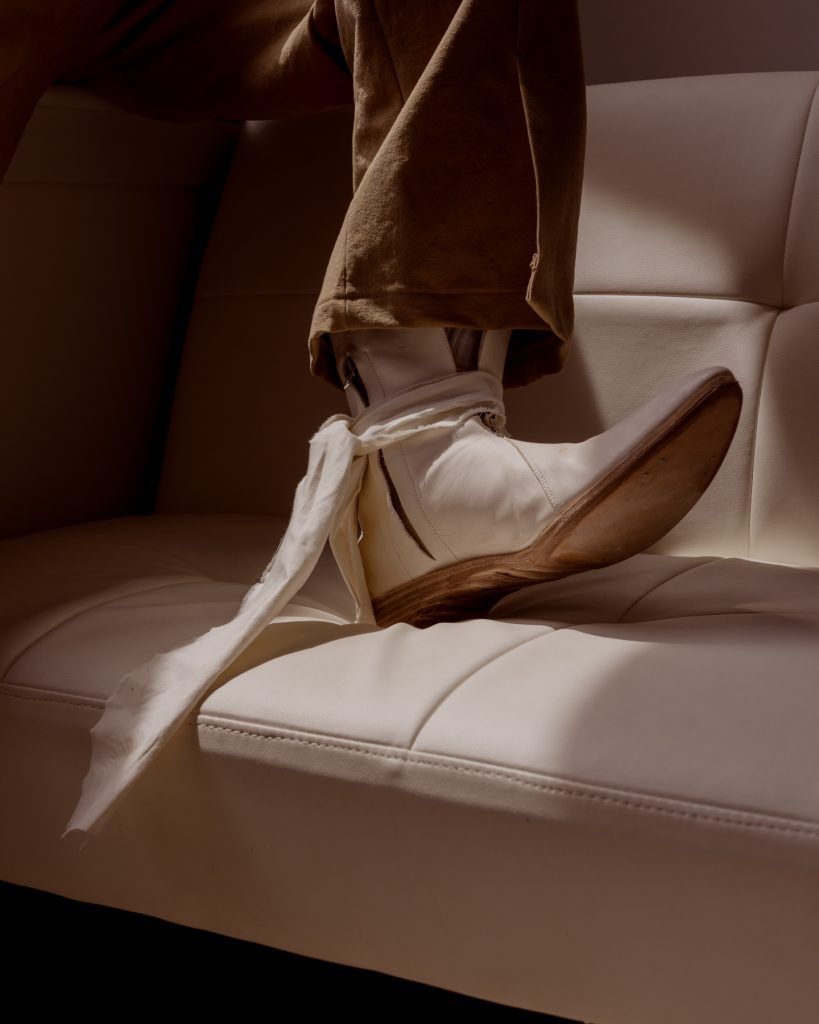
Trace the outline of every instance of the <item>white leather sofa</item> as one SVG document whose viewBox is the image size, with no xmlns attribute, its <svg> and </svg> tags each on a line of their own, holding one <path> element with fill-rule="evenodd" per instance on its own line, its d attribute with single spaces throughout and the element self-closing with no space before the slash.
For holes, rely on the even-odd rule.
<svg viewBox="0 0 819 1024">
<path fill-rule="evenodd" d="M 102 514 L 84 523 L 68 505 L 62 525 L 42 530 L 43 516 L 72 497 L 61 486 L 32 507 L 32 527 L 1 543 L 0 666 L 0 877 L 6 880 L 596 1024 L 756 1024 L 813 1019 L 819 1005 L 819 217 L 819 71 L 659 80 L 590 87 L 587 160 L 578 252 L 576 343 L 566 371 L 508 396 L 513 432 L 536 440 L 579 439 L 601 430 L 667 383 L 702 365 L 728 365 L 745 389 L 741 423 L 727 459 L 703 500 L 656 548 L 613 567 L 526 589 L 500 602 L 488 620 L 381 631 L 338 623 L 350 605 L 328 559 L 275 630 L 290 632 L 292 652 L 246 669 L 215 690 L 99 835 L 80 848 L 60 840 L 89 760 L 89 730 L 119 678 L 136 665 L 230 617 L 271 556 L 306 456 L 306 437 L 342 399 L 307 373 L 306 331 L 323 264 L 348 195 L 348 113 L 240 128 L 190 313 L 153 515 Z M 88 99 L 93 132 L 57 130 L 85 104 L 62 94 L 43 130 L 55 144 L 95 146 L 114 163 L 145 123 Z M 156 263 L 137 276 L 147 309 L 168 278 L 165 216 L 157 219 Z M 133 385 L 141 408 L 154 407 L 168 366 L 158 359 Z M 188 181 L 211 163 L 213 137 L 177 129 L 197 152 Z M 304 631 L 299 609 L 325 610 L 326 629 Z M 158 417 L 131 415 L 128 436 L 151 435 Z M 122 407 L 131 408 L 127 365 L 116 381 Z M 7 345 L 25 346 L 27 319 L 19 316 Z M 104 436 L 101 476 L 117 462 Z M 154 341 L 125 337 L 135 357 Z M 36 478 L 57 472 L 45 456 Z M 82 334 L 64 313 L 76 347 Z M 113 410 L 110 431 L 126 429 Z"/>
</svg>

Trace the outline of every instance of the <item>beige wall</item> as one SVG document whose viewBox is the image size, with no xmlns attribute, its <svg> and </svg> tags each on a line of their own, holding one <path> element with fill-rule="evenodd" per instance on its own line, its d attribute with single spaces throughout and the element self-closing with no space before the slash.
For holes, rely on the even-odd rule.
<svg viewBox="0 0 819 1024">
<path fill-rule="evenodd" d="M 591 83 L 746 71 L 811 70 L 819 68 L 819 0 L 644 0 L 579 0 L 587 80 Z"/>
</svg>

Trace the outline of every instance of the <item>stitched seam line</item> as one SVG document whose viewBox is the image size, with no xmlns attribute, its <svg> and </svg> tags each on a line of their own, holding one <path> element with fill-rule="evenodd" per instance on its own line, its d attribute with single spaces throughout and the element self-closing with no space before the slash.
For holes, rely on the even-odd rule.
<svg viewBox="0 0 819 1024">
<path fill-rule="evenodd" d="M 87 613 L 128 598 L 187 584 L 201 581 L 198 577 L 193 579 L 178 581 L 173 583 L 136 590 L 108 598 L 103 601 L 85 607 L 63 619 L 39 635 L 22 649 L 13 659 L 7 667 L 0 682 L 6 682 L 9 673 L 24 655 L 44 639 L 66 624 L 75 620 Z"/>
<path fill-rule="evenodd" d="M 4 690 L 0 690 L 0 697 L 4 697 L 9 699 L 40 703 L 45 703 L 64 704 L 94 710 L 102 710 L 105 706 L 105 700 L 89 698 L 85 700 L 73 700 L 68 698 L 64 698 L 37 696 L 14 693 Z"/>
<path fill-rule="evenodd" d="M 129 541 L 115 536 L 102 538 L 102 543 L 107 547 L 114 547 L 138 552 L 141 556 L 148 552 L 152 554 L 157 554 L 162 558 L 173 558 L 181 571 L 189 571 L 205 579 L 209 582 L 240 582 L 234 581 L 218 580 L 204 571 L 199 564 L 182 557 L 178 552 L 174 552 L 163 546 L 143 541 Z"/>
<path fill-rule="evenodd" d="M 504 438 L 516 450 L 524 462 L 540 483 L 547 497 L 555 512 L 559 512 L 561 506 L 557 500 L 545 476 L 526 456 L 516 441 L 511 438 Z"/>
<path fill-rule="evenodd" d="M 457 563 L 460 559 L 443 538 L 432 521 L 423 503 L 418 484 L 410 467 L 409 462 L 404 443 L 397 443 L 396 447 L 404 464 L 406 471 L 412 485 L 418 507 L 426 522 L 429 529 L 439 542 Z"/>
<path fill-rule="evenodd" d="M 794 200 L 804 153 L 805 142 L 807 137 L 807 131 L 816 97 L 819 92 L 819 85 L 817 85 L 813 92 L 804 123 L 802 134 L 786 216 L 786 225 L 783 249 L 781 287 L 780 307 L 784 307 L 785 283 L 785 275 Z"/>
<path fill-rule="evenodd" d="M 601 297 L 611 296 L 649 298 L 671 298 L 694 299 L 709 301 L 715 301 L 738 302 L 758 306 L 762 308 L 778 310 L 783 307 L 771 303 L 767 303 L 737 295 L 730 295 L 715 293 L 650 292 L 643 292 L 620 290 L 608 290 L 604 291 L 576 291 L 572 294 L 578 296 Z"/>
<path fill-rule="evenodd" d="M 758 820 L 744 820 L 738 815 L 751 812 L 735 812 L 737 817 L 701 811 L 692 811 L 641 802 L 605 793 L 594 792 L 524 779 L 511 772 L 441 762 L 423 759 L 409 751 L 404 755 L 390 754 L 350 745 L 345 745 L 281 735 L 274 735 L 200 721 L 199 728 L 247 736 L 266 741 L 283 742 L 355 754 L 380 760 L 392 760 L 428 768 L 488 778 L 496 778 L 522 787 L 565 797 L 582 799 L 625 807 L 645 813 L 697 820 L 751 830 L 763 830 L 793 834 L 819 839 L 819 828 L 807 826 L 802 827 Z"/>
<path fill-rule="evenodd" d="M 646 591 L 629 604 L 616 621 L 618 624 L 624 622 L 626 616 L 642 601 L 669 583 L 688 573 L 719 560 L 719 558 L 714 557 L 698 563 L 692 566 L 687 566 L 669 577 L 659 582 Z"/>
<path fill-rule="evenodd" d="M 407 746 L 409 750 L 413 749 L 422 732 L 446 701 L 479 673 L 502 658 L 530 643 L 552 635 L 553 631 L 547 630 L 532 637 L 528 637 L 502 651 L 492 655 L 457 681 L 450 687 L 433 703 L 413 734 Z"/>
<path fill-rule="evenodd" d="M 762 355 L 759 378 L 759 384 L 752 425 L 752 430 L 747 507 L 747 557 L 751 558 L 753 502 L 756 457 L 759 428 L 759 419 L 765 375 L 772 339 L 780 314 L 778 313 L 773 318 Z"/>
</svg>

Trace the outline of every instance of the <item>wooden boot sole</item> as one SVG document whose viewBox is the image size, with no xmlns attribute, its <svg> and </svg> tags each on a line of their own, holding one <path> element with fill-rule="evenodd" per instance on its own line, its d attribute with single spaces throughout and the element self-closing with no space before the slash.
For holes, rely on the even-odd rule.
<svg viewBox="0 0 819 1024">
<path fill-rule="evenodd" d="M 412 580 L 372 600 L 377 623 L 384 627 L 401 621 L 421 627 L 440 622 L 482 617 L 499 598 L 521 587 L 616 563 L 646 549 L 667 533 L 695 504 L 713 479 L 734 436 L 743 396 L 735 378 L 727 371 L 711 378 L 648 439 L 586 492 L 563 509 L 533 543 L 521 550 L 462 561 Z"/>
</svg>

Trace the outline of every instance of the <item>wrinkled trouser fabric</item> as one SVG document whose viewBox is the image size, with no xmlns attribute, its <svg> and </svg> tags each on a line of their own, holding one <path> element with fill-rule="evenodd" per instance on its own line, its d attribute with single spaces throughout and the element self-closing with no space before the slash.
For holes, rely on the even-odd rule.
<svg viewBox="0 0 819 1024">
<path fill-rule="evenodd" d="M 170 120 L 278 118 L 354 104 L 352 199 L 329 262 L 308 335 L 311 371 L 339 384 L 328 334 L 373 327 L 449 326 L 515 329 L 503 377 L 505 386 L 520 385 L 562 368 L 571 341 L 575 250 L 585 143 L 585 89 L 576 0 L 258 0 L 0 0 L 0 172 L 4 171 L 35 102 L 52 81 L 83 86 L 136 112 Z"/>
</svg>

